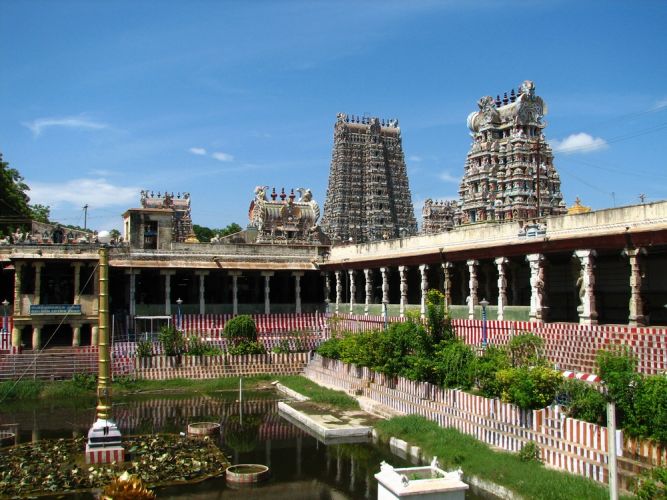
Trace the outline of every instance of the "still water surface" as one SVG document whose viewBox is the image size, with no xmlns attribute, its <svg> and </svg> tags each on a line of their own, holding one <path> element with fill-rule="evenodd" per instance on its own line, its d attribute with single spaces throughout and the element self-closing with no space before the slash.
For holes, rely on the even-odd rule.
<svg viewBox="0 0 667 500">
<path fill-rule="evenodd" d="M 308 499 L 375 499 L 377 495 L 377 483 L 374 476 L 383 460 L 395 466 L 408 466 L 408 462 L 394 455 L 386 448 L 370 444 L 347 444 L 325 445 L 278 415 L 277 404 L 281 397 L 272 391 L 248 391 L 243 394 L 243 404 L 239 405 L 236 392 L 225 392 L 207 395 L 181 397 L 153 395 L 118 399 L 114 404 L 114 416 L 122 433 L 126 435 L 160 432 L 177 433 L 186 430 L 188 423 L 206 421 L 221 422 L 222 432 L 217 442 L 232 464 L 245 463 L 257 463 L 269 466 L 272 474 L 270 480 L 257 487 L 236 489 L 227 485 L 222 477 L 208 480 L 198 484 L 167 487 L 155 490 L 159 499 L 176 499 L 287 498 L 291 500 Z M 28 404 L 24 402 L 3 408 L 0 412 L 0 423 L 19 423 L 19 430 L 18 442 L 85 435 L 95 416 L 95 401 L 88 400 Z M 466 496 L 468 500 L 490 498 L 469 490 Z M 68 498 L 84 499 L 93 498 L 92 494 L 78 494 Z"/>
</svg>

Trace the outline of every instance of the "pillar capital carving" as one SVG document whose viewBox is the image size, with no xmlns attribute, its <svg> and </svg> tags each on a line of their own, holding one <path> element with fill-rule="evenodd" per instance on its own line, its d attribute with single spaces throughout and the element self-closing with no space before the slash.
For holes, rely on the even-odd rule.
<svg viewBox="0 0 667 500">
<path fill-rule="evenodd" d="M 210 272 L 209 270 L 195 270 L 195 272 L 194 272 L 196 276 L 207 276 L 211 273 Z"/>
<path fill-rule="evenodd" d="M 584 249 L 575 251 L 574 254 L 579 260 L 580 267 L 579 274 L 576 284 L 579 294 L 580 304 L 577 309 L 579 313 L 580 324 L 597 324 L 597 317 L 596 304 L 594 291 L 595 279 L 594 269 L 595 265 L 594 260 L 597 255 L 595 250 Z"/>
<path fill-rule="evenodd" d="M 544 321 L 544 291 L 545 287 L 544 274 L 544 265 L 545 259 L 542 254 L 527 254 L 526 259 L 529 264 L 530 272 L 530 277 L 531 293 L 529 317 L 531 321 L 540 322 Z"/>
<path fill-rule="evenodd" d="M 261 276 L 268 277 L 274 276 L 275 272 L 273 271 L 262 271 L 260 272 Z"/>
</svg>

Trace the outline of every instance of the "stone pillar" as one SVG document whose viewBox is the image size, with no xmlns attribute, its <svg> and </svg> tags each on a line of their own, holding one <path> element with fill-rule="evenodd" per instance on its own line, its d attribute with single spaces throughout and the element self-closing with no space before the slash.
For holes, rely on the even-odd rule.
<svg viewBox="0 0 667 500">
<path fill-rule="evenodd" d="M 35 272 L 35 282 L 34 297 L 33 304 L 40 304 L 41 300 L 41 281 L 42 269 L 44 266 L 44 262 L 34 262 Z"/>
<path fill-rule="evenodd" d="M 597 254 L 595 250 L 578 250 L 573 253 L 579 259 L 580 265 L 580 273 L 576 283 L 579 293 L 580 304 L 578 308 L 580 324 L 597 324 L 597 315 L 594 291 L 595 279 L 594 270 L 595 266 L 594 260 Z"/>
<path fill-rule="evenodd" d="M 171 276 L 175 274 L 175 271 L 161 271 L 161 273 L 164 277 L 165 297 L 165 316 L 171 316 Z"/>
<path fill-rule="evenodd" d="M 210 271 L 205 271 L 199 270 L 194 272 L 199 278 L 199 314 L 205 314 L 205 279 L 209 272 Z"/>
<path fill-rule="evenodd" d="M 383 304 L 389 304 L 389 293 L 388 272 L 388 268 L 384 267 L 380 268 L 382 279 L 382 300 Z"/>
<path fill-rule="evenodd" d="M 339 312 L 342 295 L 342 284 L 341 277 L 342 271 L 335 271 L 336 281 L 336 300 L 335 313 L 338 314 Z"/>
<path fill-rule="evenodd" d="M 21 273 L 23 265 L 23 262 L 15 262 L 15 271 L 13 307 L 13 316 L 15 318 L 21 315 L 21 299 L 22 301 L 21 292 Z M 15 321 L 12 331 L 12 347 L 18 348 L 21 344 L 21 332 L 19 327 Z"/>
<path fill-rule="evenodd" d="M 499 257 L 494 260 L 497 267 L 498 275 L 498 290 L 497 313 L 497 319 L 502 321 L 504 318 L 504 310 L 507 305 L 507 289 L 506 266 L 509 260 L 505 257 Z"/>
<path fill-rule="evenodd" d="M 37 350 L 41 348 L 41 325 L 33 325 L 32 332 L 32 348 L 33 350 Z"/>
<path fill-rule="evenodd" d="M 331 291 L 330 274 L 329 272 L 322 272 L 321 274 L 324 278 L 324 283 L 323 281 L 324 288 L 323 290 L 325 306 L 325 313 L 330 313 L 330 295 Z"/>
<path fill-rule="evenodd" d="M 274 271 L 264 271 L 260 273 L 264 278 L 265 283 L 264 290 L 264 314 L 270 314 L 270 278 L 274 275 Z"/>
<path fill-rule="evenodd" d="M 405 310 L 407 302 L 407 293 L 408 289 L 407 280 L 407 266 L 400 266 L 398 267 L 400 279 L 400 317 L 405 317 Z"/>
<path fill-rule="evenodd" d="M 469 319 L 474 319 L 475 306 L 478 304 L 478 295 L 477 297 L 478 287 L 477 271 L 478 261 L 476 260 L 468 260 L 467 262 L 469 273 L 469 295 L 467 299 L 468 307 Z"/>
<path fill-rule="evenodd" d="M 92 325 L 91 328 L 91 345 L 96 346 L 98 345 L 98 339 L 99 329 L 98 325 Z"/>
<path fill-rule="evenodd" d="M 74 269 L 74 279 L 73 286 L 74 290 L 73 297 L 73 304 L 80 304 L 80 274 L 82 263 L 76 262 L 71 264 Z"/>
<path fill-rule="evenodd" d="M 238 277 L 242 276 L 242 271 L 229 271 L 228 273 L 232 278 L 232 298 L 233 314 L 234 316 L 238 315 Z"/>
<path fill-rule="evenodd" d="M 629 326 L 642 326 L 646 325 L 646 319 L 643 313 L 643 300 L 641 296 L 642 276 L 642 256 L 646 255 L 646 250 L 643 248 L 635 248 L 631 249 L 625 249 L 623 253 L 629 258 L 630 268 L 630 283 L 631 295 L 629 303 Z"/>
<path fill-rule="evenodd" d="M 530 272 L 530 277 L 531 293 L 529 319 L 533 322 L 540 322 L 544 321 L 543 306 L 545 282 L 544 281 L 544 256 L 541 254 L 530 254 L 525 257 L 529 264 Z"/>
<path fill-rule="evenodd" d="M 295 280 L 295 311 L 298 315 L 302 312 L 301 293 L 301 289 L 300 280 L 304 273 L 300 271 L 294 272 L 292 274 Z"/>
<path fill-rule="evenodd" d="M 367 317 L 369 314 L 369 308 L 372 301 L 372 291 L 373 287 L 372 280 L 372 269 L 364 269 L 365 287 L 365 302 L 364 313 Z"/>
<path fill-rule="evenodd" d="M 353 315 L 353 311 L 356 291 L 355 278 L 355 271 L 352 269 L 348 270 L 349 278 L 349 292 L 350 294 L 349 313 Z"/>
<path fill-rule="evenodd" d="M 132 269 L 124 271 L 129 277 L 129 315 L 133 318 L 136 314 L 136 277 L 141 271 L 137 269 Z"/>
<path fill-rule="evenodd" d="M 426 304 L 428 289 L 428 279 L 427 275 L 428 265 L 422 264 L 419 268 L 421 276 L 421 294 L 420 313 L 421 319 L 425 318 L 426 312 Z"/>
<path fill-rule="evenodd" d="M 444 276 L 444 292 L 445 310 L 448 311 L 452 303 L 451 292 L 452 287 L 451 274 L 454 264 L 451 262 L 446 262 L 442 264 Z"/>
<path fill-rule="evenodd" d="M 72 342 L 72 346 L 76 347 L 81 345 L 81 325 L 72 325 L 73 337 Z"/>
</svg>

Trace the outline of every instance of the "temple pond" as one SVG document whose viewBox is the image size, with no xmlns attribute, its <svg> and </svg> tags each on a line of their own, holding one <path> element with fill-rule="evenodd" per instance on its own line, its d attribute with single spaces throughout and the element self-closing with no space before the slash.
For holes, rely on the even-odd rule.
<svg viewBox="0 0 667 500">
<path fill-rule="evenodd" d="M 184 431 L 189 423 L 202 421 L 221 422 L 221 435 L 215 438 L 216 443 L 233 464 L 252 463 L 270 466 L 271 476 L 268 481 L 252 488 L 227 485 L 223 475 L 195 484 L 163 487 L 155 490 L 159 499 L 176 498 L 265 498 L 374 499 L 377 495 L 377 483 L 373 476 L 380 469 L 380 462 L 384 460 L 396 466 L 407 466 L 409 463 L 394 455 L 386 448 L 367 443 L 326 445 L 278 415 L 277 403 L 282 398 L 272 390 L 244 392 L 242 406 L 238 402 L 236 392 L 221 392 L 210 395 L 186 396 L 148 395 L 117 398 L 114 404 L 114 416 L 124 436 L 163 432 L 177 434 Z M 46 439 L 85 436 L 95 414 L 95 402 L 91 400 L 82 401 L 17 403 L 5 406 L 0 413 L 0 423 L 15 423 L 19 425 L 18 443 Z M 79 493 L 66 498 L 86 499 L 93 498 L 92 493 Z M 466 498 L 472 499 L 491 498 L 469 491 Z"/>
</svg>

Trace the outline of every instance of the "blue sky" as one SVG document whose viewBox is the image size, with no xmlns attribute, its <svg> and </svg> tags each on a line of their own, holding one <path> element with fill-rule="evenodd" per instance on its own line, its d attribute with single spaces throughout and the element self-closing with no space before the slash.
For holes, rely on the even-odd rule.
<svg viewBox="0 0 667 500">
<path fill-rule="evenodd" d="M 415 209 L 420 213 L 424 198 L 455 198 L 470 142 L 465 120 L 481 96 L 500 94 L 531 78 L 548 106 L 546 137 L 557 147 L 578 146 L 569 152 L 558 153 L 555 160 L 568 206 L 578 196 L 594 209 L 636 203 L 641 192 L 649 202 L 667 198 L 667 162 L 661 149 L 667 141 L 667 1 L 400 1 L 282 1 L 6 1 L 0 2 L 0 152 L 30 183 L 32 201 L 51 205 L 53 218 L 72 224 L 83 225 L 83 204 L 89 204 L 89 225 L 98 229 L 120 228 L 122 211 L 138 206 L 140 189 L 191 192 L 194 223 L 215 227 L 247 222 L 247 209 L 256 185 L 312 188 L 315 199 L 324 205 L 336 112 L 399 119 Z"/>
</svg>

